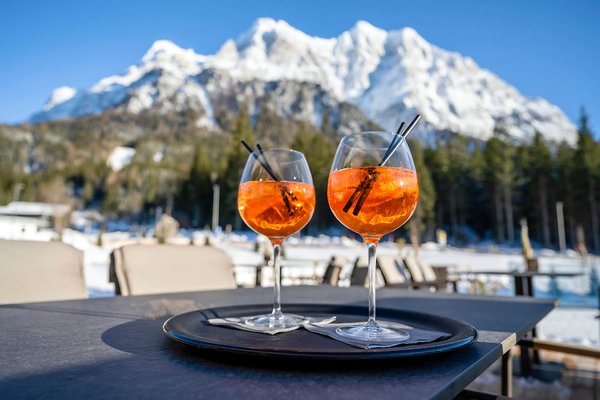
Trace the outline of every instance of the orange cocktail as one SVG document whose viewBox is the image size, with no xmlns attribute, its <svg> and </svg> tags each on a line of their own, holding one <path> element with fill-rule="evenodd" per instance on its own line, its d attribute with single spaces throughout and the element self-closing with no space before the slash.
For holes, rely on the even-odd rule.
<svg viewBox="0 0 600 400">
<path fill-rule="evenodd" d="M 340 222 L 366 239 L 378 239 L 382 236 L 395 230 L 404 224 L 410 217 L 416 208 L 418 200 L 418 184 L 416 171 L 404 168 L 392 167 L 369 166 L 371 167 L 348 168 L 330 172 L 328 183 L 328 201 L 331 209 Z M 351 208 L 344 211 L 345 206 L 361 184 L 366 187 L 367 192 L 364 196 L 359 212 L 353 212 L 356 208 L 355 203 Z M 370 185 L 363 185 L 370 180 Z M 356 204 L 361 196 L 357 196 Z"/>
<path fill-rule="evenodd" d="M 405 130 L 402 122 L 395 135 L 389 132 L 364 132 L 345 136 L 339 143 L 329 176 L 327 193 L 330 207 L 338 220 L 349 229 L 361 235 L 367 245 L 368 255 L 368 268 L 367 272 L 369 296 L 368 319 L 365 324 L 347 323 L 339 323 L 334 331 L 339 335 L 354 340 L 367 348 L 395 346 L 407 340 L 410 336 L 404 325 L 388 320 L 384 326 L 378 325 L 376 318 L 376 252 L 378 243 L 382 236 L 399 228 L 410 218 L 416 208 L 418 200 L 418 179 L 411 153 L 405 139 L 421 118 L 418 114 Z M 359 266 L 355 265 L 353 272 L 361 270 Z M 362 276 L 357 273 L 354 277 Z"/>
<path fill-rule="evenodd" d="M 286 237 L 299 231 L 310 221 L 315 208 L 315 190 L 312 184 L 298 182 L 276 181 L 248 181 L 240 184 L 238 194 L 238 208 L 241 216 L 245 223 L 255 231 L 273 240 L 281 241 Z"/>
<path fill-rule="evenodd" d="M 255 149 L 242 140 L 242 144 L 250 153 L 243 171 L 238 191 L 238 210 L 245 223 L 256 232 L 268 237 L 273 247 L 272 259 L 274 288 L 273 295 L 273 307 L 271 313 L 244 317 L 242 318 L 249 330 L 273 334 L 283 331 L 296 329 L 309 319 L 301 315 L 283 313 L 281 309 L 281 273 L 280 258 L 283 240 L 287 237 L 301 230 L 310 220 L 315 208 L 315 190 L 309 167 L 303 154 L 294 150 L 282 149 L 265 150 L 257 143 Z M 258 269 L 257 276 L 262 272 Z"/>
</svg>

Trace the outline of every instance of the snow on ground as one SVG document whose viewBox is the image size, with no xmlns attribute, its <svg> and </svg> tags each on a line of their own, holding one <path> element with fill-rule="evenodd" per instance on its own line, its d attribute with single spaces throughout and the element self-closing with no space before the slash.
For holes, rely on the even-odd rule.
<svg viewBox="0 0 600 400">
<path fill-rule="evenodd" d="M 596 317 L 599 313 L 597 309 L 587 308 L 581 308 L 559 307 L 553 311 L 543 320 L 537 326 L 537 332 L 539 337 L 544 339 L 561 341 L 569 343 L 595 347 L 600 347 L 600 322 Z"/>
<path fill-rule="evenodd" d="M 126 166 L 130 164 L 136 152 L 135 148 L 118 146 L 113 149 L 107 160 L 107 165 L 114 171 L 118 171 L 122 169 Z"/>
<path fill-rule="evenodd" d="M 96 297 L 114 296 L 114 284 L 108 281 L 108 275 L 109 257 L 112 247 L 100 247 L 95 244 L 92 237 L 88 237 L 76 231 L 70 230 L 65 230 L 62 236 L 63 242 L 67 243 L 80 250 L 84 253 L 84 275 L 89 297 Z"/>
<path fill-rule="evenodd" d="M 349 239 L 320 237 L 316 238 L 290 239 L 286 242 L 283 275 L 283 284 L 309 283 L 312 278 L 322 276 L 328 260 L 334 255 L 344 257 L 348 263 L 342 274 L 349 274 L 354 260 L 359 255 L 366 255 L 366 248 L 360 243 Z M 128 243 L 134 243 L 145 240 L 127 232 L 116 232 L 104 233 L 102 237 L 103 246 L 97 246 L 98 233 L 83 233 L 67 229 L 63 233 L 63 240 L 84 252 L 84 270 L 89 297 L 114 296 L 114 285 L 108 282 L 109 255 L 113 249 Z M 558 307 L 539 324 L 539 337 L 590 346 L 600 346 L 598 312 L 595 299 L 588 297 L 587 307 Z M 518 268 L 522 259 L 518 251 L 492 253 L 466 249 L 440 249 L 432 245 L 424 245 L 420 255 L 433 265 L 446 265 L 466 271 L 489 270 L 508 271 Z M 265 253 L 270 254 L 270 245 L 260 238 L 255 242 L 244 235 L 221 233 L 209 236 L 212 244 L 223 249 L 231 256 L 234 263 L 238 285 L 254 286 L 256 266 L 263 262 Z M 581 277 L 557 279 L 554 288 L 561 299 L 582 298 L 589 288 L 589 274 Z M 540 270 L 577 271 L 582 269 L 581 261 L 576 257 L 557 255 L 547 252 L 540 257 Z M 511 279 L 507 276 L 476 276 L 484 282 L 488 294 L 513 295 Z M 536 295 L 551 296 L 552 285 L 549 279 L 540 278 L 535 280 Z M 378 254 L 397 255 L 401 249 L 395 244 L 389 242 L 380 244 Z M 272 285 L 272 271 L 265 267 L 262 277 L 263 285 Z M 194 243 L 204 243 L 207 232 L 193 232 Z M 189 244 L 189 235 L 176 238 L 174 243 Z M 470 289 L 465 284 L 458 289 L 464 292 Z"/>
</svg>

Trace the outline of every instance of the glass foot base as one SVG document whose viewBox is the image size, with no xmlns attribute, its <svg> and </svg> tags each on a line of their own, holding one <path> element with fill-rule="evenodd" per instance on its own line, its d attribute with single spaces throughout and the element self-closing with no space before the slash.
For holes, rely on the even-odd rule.
<svg viewBox="0 0 600 400">
<path fill-rule="evenodd" d="M 400 328 L 396 328 L 391 324 L 385 324 L 389 327 L 382 327 L 376 324 L 371 324 L 365 323 L 361 325 L 355 325 L 343 326 L 336 328 L 336 333 L 343 337 L 374 344 L 397 344 L 408 339 L 409 335 L 407 331 Z"/>
<path fill-rule="evenodd" d="M 307 318 L 298 315 L 280 314 L 266 314 L 249 318 L 245 320 L 245 324 L 251 326 L 255 327 L 272 328 L 288 328 L 297 327 L 301 325 Z"/>
</svg>

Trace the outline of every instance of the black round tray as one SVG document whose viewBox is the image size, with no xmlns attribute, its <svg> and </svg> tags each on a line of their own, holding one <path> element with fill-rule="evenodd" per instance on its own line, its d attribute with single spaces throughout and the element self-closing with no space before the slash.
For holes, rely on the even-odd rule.
<svg viewBox="0 0 600 400">
<path fill-rule="evenodd" d="M 451 337 L 433 342 L 399 346 L 390 348 L 360 349 L 324 336 L 301 329 L 290 332 L 273 335 L 251 332 L 209 324 L 207 320 L 211 318 L 239 317 L 262 314 L 270 312 L 270 305 L 257 305 L 234 306 L 197 310 L 172 317 L 163 324 L 163 331 L 169 337 L 177 341 L 200 348 L 253 355 L 302 358 L 347 359 L 391 358 L 424 355 L 452 350 L 469 344 L 477 339 L 477 331 L 470 325 L 451 318 L 405 310 L 377 308 L 377 319 L 400 322 L 416 328 L 446 332 Z M 283 308 L 284 312 L 309 316 L 337 316 L 336 322 L 355 322 L 366 321 L 367 311 L 366 307 L 335 305 L 286 304 Z"/>
</svg>

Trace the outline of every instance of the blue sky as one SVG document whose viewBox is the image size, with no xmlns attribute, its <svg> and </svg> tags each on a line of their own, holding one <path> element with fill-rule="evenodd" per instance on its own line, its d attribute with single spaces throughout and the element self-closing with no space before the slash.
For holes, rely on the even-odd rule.
<svg viewBox="0 0 600 400">
<path fill-rule="evenodd" d="M 0 6 L 0 122 L 14 122 L 22 120 L 41 107 L 53 89 L 65 85 L 86 89 L 105 76 L 123 72 L 129 65 L 137 63 L 155 39 L 167 39 L 205 54 L 214 53 L 227 38 L 234 37 L 247 30 L 255 19 L 262 16 L 285 19 L 292 25 L 312 35 L 326 37 L 336 36 L 361 19 L 388 30 L 411 26 L 432 44 L 472 57 L 480 66 L 492 70 L 527 96 L 540 96 L 561 107 L 572 120 L 576 121 L 582 104 L 586 107 L 594 129 L 600 128 L 600 43 L 600 1 L 461 1 L 414 0 L 410 1 L 269 1 L 253 2 L 245 0 L 197 1 L 42 1 L 4 0 Z"/>
</svg>

